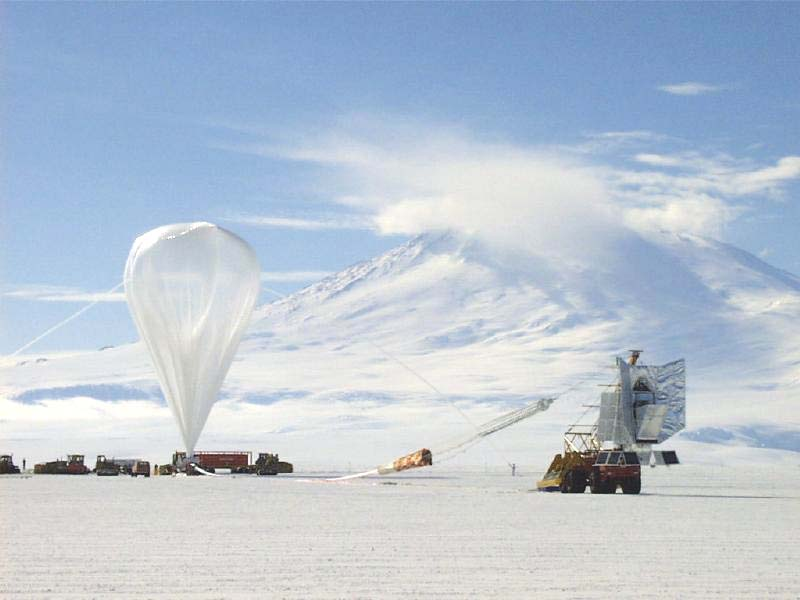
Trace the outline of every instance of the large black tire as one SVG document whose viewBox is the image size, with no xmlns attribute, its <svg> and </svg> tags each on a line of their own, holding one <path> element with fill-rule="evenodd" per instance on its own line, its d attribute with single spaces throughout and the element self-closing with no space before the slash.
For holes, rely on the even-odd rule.
<svg viewBox="0 0 800 600">
<path fill-rule="evenodd" d="M 561 493 L 584 493 L 586 486 L 586 478 L 583 472 L 576 470 L 572 470 L 565 474 L 560 485 L 560 489 Z"/>
<path fill-rule="evenodd" d="M 587 485 L 587 478 L 585 472 L 581 471 L 573 471 L 572 493 L 582 494 L 585 492 Z"/>
<path fill-rule="evenodd" d="M 624 494 L 639 494 L 641 490 L 641 477 L 636 477 L 623 481 L 622 486 L 622 490 Z"/>
<path fill-rule="evenodd" d="M 590 487 L 591 493 L 596 494 L 605 494 L 614 493 L 615 487 L 606 482 L 603 482 L 600 477 L 597 473 L 593 472 L 590 477 Z"/>
<path fill-rule="evenodd" d="M 564 476 L 564 477 L 561 481 L 561 494 L 575 494 L 575 471 L 568 471 Z"/>
</svg>

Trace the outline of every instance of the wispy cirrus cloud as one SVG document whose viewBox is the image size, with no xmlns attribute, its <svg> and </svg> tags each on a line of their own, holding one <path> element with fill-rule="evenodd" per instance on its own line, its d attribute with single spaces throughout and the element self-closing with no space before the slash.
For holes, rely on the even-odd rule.
<svg viewBox="0 0 800 600">
<path fill-rule="evenodd" d="M 657 133 L 649 130 L 621 130 L 619 131 L 593 132 L 584 133 L 583 137 L 591 142 L 604 143 L 610 145 L 636 144 L 657 142 L 669 139 L 666 135 Z"/>
<path fill-rule="evenodd" d="M 620 171 L 620 181 L 626 184 L 647 185 L 649 190 L 657 189 L 662 193 L 672 191 L 687 191 L 709 193 L 729 198 L 760 194 L 773 196 L 780 194 L 784 184 L 800 177 L 800 156 L 789 156 L 778 159 L 774 165 L 759 166 L 750 161 L 734 158 L 728 155 L 706 156 L 696 152 L 673 154 L 662 154 L 642 153 L 634 156 L 633 161 L 652 167 L 666 167 L 670 170 L 654 171 Z"/>
<path fill-rule="evenodd" d="M 663 143 L 672 139 L 668 136 L 648 130 L 621 130 L 617 131 L 595 132 L 584 132 L 582 141 L 576 144 L 568 144 L 560 147 L 562 151 L 570 153 L 589 154 L 618 152 L 627 148 L 638 147 L 647 144 Z"/>
<path fill-rule="evenodd" d="M 78 303 L 101 302 L 125 302 L 124 292 L 91 292 L 72 287 L 50 285 L 28 284 L 29 285 L 7 286 L 2 293 L 3 297 L 32 301 Z"/>
<path fill-rule="evenodd" d="M 328 214 L 313 216 L 289 216 L 242 214 L 223 216 L 224 221 L 237 224 L 265 228 L 280 228 L 312 231 L 345 229 L 366 230 L 375 229 L 375 224 L 372 218 L 366 215 L 332 215 Z"/>
<path fill-rule="evenodd" d="M 682 160 L 672 156 L 648 153 L 642 153 L 634 155 L 634 160 L 640 163 L 646 164 L 659 167 L 678 167 L 684 164 Z"/>
<path fill-rule="evenodd" d="M 674 84 L 665 84 L 657 87 L 658 90 L 674 95 L 685 96 L 692 96 L 720 92 L 727 88 L 724 86 L 705 83 L 688 81 Z"/>
<path fill-rule="evenodd" d="M 645 141 L 649 141 L 663 139 L 664 136 L 648 130 L 623 130 L 619 131 L 612 131 L 588 133 L 584 137 L 598 139 L 605 139 Z"/>
<path fill-rule="evenodd" d="M 783 157 L 773 165 L 757 165 L 750 161 L 725 155 L 706 155 L 694 151 L 674 154 L 641 153 L 634 156 L 633 161 L 646 167 L 645 169 L 619 169 L 609 173 L 619 197 L 627 199 L 628 207 L 624 212 L 626 222 L 636 230 L 660 229 L 722 237 L 725 226 L 742 215 L 757 209 L 754 198 L 780 197 L 786 184 L 790 181 L 800 178 L 800 157 L 794 156 Z"/>
</svg>

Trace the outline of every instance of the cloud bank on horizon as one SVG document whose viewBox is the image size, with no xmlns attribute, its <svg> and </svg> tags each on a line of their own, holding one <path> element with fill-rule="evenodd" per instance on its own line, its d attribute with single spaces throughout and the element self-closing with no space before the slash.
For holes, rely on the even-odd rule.
<svg viewBox="0 0 800 600">
<path fill-rule="evenodd" d="M 339 212 L 327 217 L 256 215 L 229 215 L 229 221 L 267 227 L 370 229 L 385 235 L 414 235 L 430 231 L 451 230 L 478 237 L 494 244 L 522 248 L 538 253 L 559 253 L 577 257 L 607 246 L 620 237 L 660 230 L 723 238 L 726 226 L 736 219 L 782 197 L 786 183 L 800 178 L 800 156 L 782 156 L 770 165 L 721 153 L 681 149 L 685 142 L 647 131 L 591 133 L 581 144 L 528 146 L 507 141 L 483 140 L 462 129 L 387 120 L 353 118 L 323 132 L 228 148 L 242 152 L 320 165 L 328 169 L 324 185 Z"/>
</svg>

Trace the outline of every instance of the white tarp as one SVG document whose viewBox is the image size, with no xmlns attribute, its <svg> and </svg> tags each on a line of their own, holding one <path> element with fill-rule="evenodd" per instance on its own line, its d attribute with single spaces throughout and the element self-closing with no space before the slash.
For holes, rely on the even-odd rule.
<svg viewBox="0 0 800 600">
<path fill-rule="evenodd" d="M 259 292 L 260 268 L 255 253 L 245 241 L 228 231 L 209 223 L 199 222 L 163 226 L 146 233 L 135 240 L 127 261 L 124 278 L 126 298 L 138 330 L 148 349 L 166 399 L 179 426 L 188 457 L 192 455 L 196 443 L 228 370 L 242 335 L 249 322 Z"/>
</svg>

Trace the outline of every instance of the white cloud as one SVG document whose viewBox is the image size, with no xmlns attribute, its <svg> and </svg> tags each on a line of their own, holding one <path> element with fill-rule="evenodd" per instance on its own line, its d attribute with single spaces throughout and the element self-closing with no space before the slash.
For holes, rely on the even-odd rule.
<svg viewBox="0 0 800 600">
<path fill-rule="evenodd" d="M 261 280 L 267 282 L 312 282 L 320 280 L 332 274 L 332 271 L 266 271 L 261 273 Z"/>
<path fill-rule="evenodd" d="M 314 231 L 323 230 L 350 229 L 374 229 L 375 225 L 371 218 L 360 215 L 332 216 L 328 215 L 310 218 L 306 217 L 294 217 L 267 215 L 234 215 L 223 218 L 224 221 L 245 225 L 267 228 L 281 228 Z"/>
<path fill-rule="evenodd" d="M 428 231 L 453 229 L 480 236 L 493 244 L 523 246 L 539 252 L 549 252 L 558 246 L 561 251 L 578 252 L 585 240 L 614 232 L 612 211 L 608 202 L 609 194 L 603 179 L 595 169 L 574 159 L 546 149 L 523 148 L 497 143 L 485 143 L 428 132 L 410 137 L 409 141 L 384 143 L 378 140 L 372 150 L 362 152 L 358 163 L 348 163 L 349 179 L 354 181 L 362 194 L 348 195 L 347 205 L 373 211 L 380 231 L 385 234 L 415 234 Z M 336 158 L 342 154 L 334 147 L 332 153 Z M 354 145 L 348 140 L 345 145 L 351 149 Z"/>
<path fill-rule="evenodd" d="M 755 193 L 769 189 L 773 189 L 786 181 L 800 177 L 800 156 L 789 156 L 780 159 L 775 166 L 762 168 L 737 174 L 732 185 L 742 193 Z"/>
<path fill-rule="evenodd" d="M 641 163 L 656 166 L 671 167 L 680 166 L 683 164 L 681 160 L 675 157 L 656 154 L 644 153 L 635 155 L 634 160 Z"/>
<path fill-rule="evenodd" d="M 624 131 L 612 131 L 586 134 L 586 138 L 603 139 L 626 140 L 643 141 L 649 141 L 663 139 L 664 136 L 648 130 L 626 130 Z"/>
<path fill-rule="evenodd" d="M 757 198 L 779 196 L 788 181 L 800 178 L 800 157 L 788 156 L 769 166 L 719 153 L 711 154 L 698 151 L 664 152 L 658 146 L 685 146 L 685 141 L 642 130 L 597 133 L 587 136 L 589 143 L 601 144 L 600 152 L 586 152 L 586 142 L 573 146 L 529 146 L 493 140 L 484 142 L 462 130 L 418 123 L 352 119 L 322 133 L 296 135 L 291 142 L 269 144 L 269 156 L 326 165 L 319 187 L 329 192 L 332 200 L 356 215 L 356 222 L 376 228 L 381 233 L 410 235 L 436 230 L 454 230 L 481 237 L 491 243 L 543 253 L 560 253 L 573 259 L 595 253 L 621 236 L 657 229 L 721 237 L 727 224 L 743 213 L 757 209 Z M 350 222 L 351 216 L 334 216 L 324 219 L 311 219 L 312 224 Z M 626 166 L 618 166 L 625 155 L 630 156 Z M 632 156 L 624 149 L 639 146 Z M 265 217 L 250 217 L 252 225 Z"/>
<path fill-rule="evenodd" d="M 789 156 L 779 159 L 774 166 L 757 166 L 748 161 L 738 160 L 726 155 L 707 157 L 694 152 L 670 155 L 658 154 L 636 154 L 634 161 L 654 167 L 666 167 L 677 168 L 677 171 L 618 171 L 619 182 L 626 185 L 631 185 L 668 194 L 676 192 L 693 194 L 702 193 L 711 194 L 731 198 L 758 194 L 775 195 L 780 193 L 783 185 L 790 180 L 800 178 L 800 156 Z"/>
<path fill-rule="evenodd" d="M 693 195 L 679 194 L 671 197 L 651 198 L 649 205 L 645 203 L 634 204 L 624 212 L 624 222 L 636 231 L 657 231 L 662 230 L 712 236 L 718 238 L 722 236 L 725 225 L 737 217 L 745 209 L 730 205 L 718 198 L 702 194 Z"/>
<path fill-rule="evenodd" d="M 619 152 L 632 147 L 638 147 L 660 143 L 677 141 L 676 139 L 666 135 L 647 130 L 621 130 L 619 131 L 591 132 L 582 134 L 584 141 L 577 144 L 558 146 L 558 150 L 565 153 L 596 156 L 600 154 L 610 154 Z"/>
<path fill-rule="evenodd" d="M 647 165 L 648 170 L 615 170 L 609 173 L 614 187 L 629 206 L 625 213 L 625 221 L 636 230 L 661 229 L 721 237 L 726 225 L 744 213 L 757 208 L 748 199 L 756 196 L 779 197 L 787 181 L 800 177 L 800 157 L 789 156 L 779 159 L 774 166 L 758 166 L 749 161 L 733 158 L 727 155 L 705 156 L 695 151 L 678 154 L 639 153 L 632 159 L 637 163 Z"/>
<path fill-rule="evenodd" d="M 34 301 L 79 303 L 100 302 L 125 302 L 124 292 L 90 292 L 71 287 L 47 285 L 33 285 L 22 285 L 9 287 L 1 294 L 5 297 Z"/>
<path fill-rule="evenodd" d="M 698 82 L 682 82 L 684 83 L 660 85 L 657 89 L 673 95 L 687 96 L 691 96 L 719 92 L 726 88 L 722 86 Z"/>
</svg>

